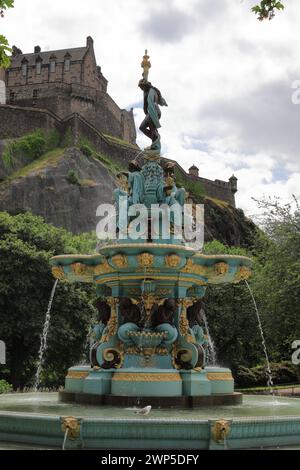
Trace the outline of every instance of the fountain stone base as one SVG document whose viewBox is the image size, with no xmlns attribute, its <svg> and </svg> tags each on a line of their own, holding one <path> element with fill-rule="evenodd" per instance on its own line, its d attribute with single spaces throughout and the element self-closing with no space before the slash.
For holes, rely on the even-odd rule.
<svg viewBox="0 0 300 470">
<path fill-rule="evenodd" d="M 234 392 L 234 382 L 229 369 L 216 367 L 208 367 L 198 370 L 182 370 L 149 368 L 145 369 L 129 368 L 104 370 L 100 369 L 93 369 L 88 366 L 77 366 L 69 369 L 65 384 L 65 390 L 60 392 L 60 401 L 102 405 L 125 406 L 144 406 L 149 405 L 163 407 L 193 408 L 197 406 L 232 405 L 242 403 L 242 394 Z"/>
</svg>

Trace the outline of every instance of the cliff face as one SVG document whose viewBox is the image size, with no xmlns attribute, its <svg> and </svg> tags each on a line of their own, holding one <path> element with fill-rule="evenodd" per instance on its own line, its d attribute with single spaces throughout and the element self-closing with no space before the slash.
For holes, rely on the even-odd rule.
<svg viewBox="0 0 300 470">
<path fill-rule="evenodd" d="M 237 209 L 221 201 L 207 197 L 205 197 L 203 203 L 204 201 L 205 241 L 211 241 L 216 239 L 228 246 L 247 247 L 252 246 L 256 227 L 254 223 L 249 219 L 245 215 L 241 209 Z"/>
<path fill-rule="evenodd" d="M 115 178 L 112 170 L 113 164 L 109 168 L 109 160 L 104 159 L 104 163 L 91 156 L 86 156 L 75 147 L 66 149 L 56 149 L 30 164 L 20 169 L 21 163 L 16 164 L 16 170 L 0 183 L 0 211 L 7 211 L 12 214 L 29 211 L 36 215 L 42 216 L 46 221 L 75 233 L 94 231 L 98 222 L 96 211 L 99 204 L 104 203 L 113 203 L 113 190 L 117 187 Z M 203 200 L 205 207 L 205 241 L 216 239 L 227 245 L 248 247 L 251 243 L 255 228 L 254 224 L 244 216 L 243 212 L 222 201 L 204 196 Z M 2 172 L 2 178 L 6 177 Z"/>
<path fill-rule="evenodd" d="M 114 178 L 100 161 L 92 157 L 84 156 L 76 147 L 65 150 L 56 150 L 49 153 L 46 159 L 40 159 L 36 162 L 22 169 L 0 184 L 0 211 L 7 211 L 12 214 L 29 211 L 44 218 L 46 222 L 50 222 L 59 227 L 63 227 L 74 233 L 80 233 L 95 230 L 97 222 L 96 211 L 99 204 L 112 202 L 112 193 L 116 186 Z"/>
</svg>

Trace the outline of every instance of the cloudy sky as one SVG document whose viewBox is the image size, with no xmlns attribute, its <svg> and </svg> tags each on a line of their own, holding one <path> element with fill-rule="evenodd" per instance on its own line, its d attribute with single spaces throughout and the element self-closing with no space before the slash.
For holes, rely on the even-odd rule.
<svg viewBox="0 0 300 470">
<path fill-rule="evenodd" d="M 288 202 L 293 194 L 300 196 L 300 160 L 299 156 L 300 104 L 292 104 L 292 94 L 300 96 L 292 86 L 300 86 L 300 0 L 286 0 L 287 8 L 270 22 L 259 22 L 249 10 L 257 2 L 253 0 L 91 0 L 84 2 L 77 0 L 15 0 L 15 9 L 8 12 L 0 24 L 2 33 L 25 52 L 31 52 L 36 44 L 47 50 L 83 46 L 87 35 L 94 37 L 97 60 L 109 82 L 109 93 L 122 108 L 134 107 L 137 125 L 143 118 L 141 91 L 136 87 L 142 72 L 140 64 L 144 49 L 148 48 L 151 57 L 152 67 L 149 80 L 160 89 L 169 106 L 163 109 L 161 134 L 164 155 L 176 160 L 186 169 L 193 164 L 198 165 L 202 177 L 227 180 L 233 173 L 239 178 L 239 191 L 236 196 L 237 204 L 249 215 L 257 214 L 257 208 L 251 197 L 279 196 Z M 137 142 L 141 145 L 148 145 L 148 140 L 139 134 Z"/>
</svg>

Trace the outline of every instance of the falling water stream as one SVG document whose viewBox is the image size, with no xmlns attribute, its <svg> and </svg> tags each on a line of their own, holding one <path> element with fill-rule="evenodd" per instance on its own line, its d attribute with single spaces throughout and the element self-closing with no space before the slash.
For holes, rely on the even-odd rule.
<svg viewBox="0 0 300 470">
<path fill-rule="evenodd" d="M 208 341 L 208 364 L 215 366 L 217 362 L 217 359 L 215 346 L 211 336 L 210 333 L 207 318 L 204 309 L 201 309 L 201 313 L 205 327 L 207 337 Z"/>
<path fill-rule="evenodd" d="M 58 279 L 57 279 L 54 284 L 52 289 L 48 306 L 45 318 L 45 320 L 41 337 L 40 348 L 39 350 L 38 363 L 35 379 L 34 387 L 34 391 L 37 391 L 40 383 L 40 376 L 42 369 L 44 357 L 44 354 L 47 347 L 47 338 L 50 324 L 51 314 L 51 310 L 54 297 L 56 289 L 58 283 Z"/>
<path fill-rule="evenodd" d="M 66 428 L 65 432 L 64 437 L 62 448 L 62 450 L 65 450 L 66 443 L 69 431 L 69 428 Z"/>
<path fill-rule="evenodd" d="M 261 336 L 263 349 L 266 361 L 267 367 L 266 371 L 267 379 L 267 385 L 270 389 L 271 394 L 275 397 L 273 379 L 270 364 L 264 333 L 262 324 L 258 309 L 257 304 L 249 284 L 248 283 L 246 279 L 245 282 L 250 293 L 254 306 L 257 318 L 259 328 Z"/>
</svg>

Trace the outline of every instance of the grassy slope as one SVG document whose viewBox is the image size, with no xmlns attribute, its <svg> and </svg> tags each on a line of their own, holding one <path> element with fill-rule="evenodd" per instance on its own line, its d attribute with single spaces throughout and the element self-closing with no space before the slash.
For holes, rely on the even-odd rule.
<svg viewBox="0 0 300 470">
<path fill-rule="evenodd" d="M 8 177 L 1 183 L 3 185 L 8 183 L 13 180 L 25 177 L 32 172 L 41 170 L 49 166 L 55 166 L 64 153 L 64 149 L 58 148 L 48 152 L 43 155 L 38 159 L 25 166 Z"/>
</svg>

